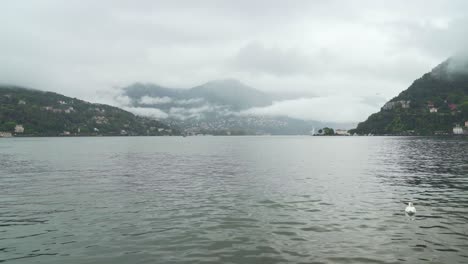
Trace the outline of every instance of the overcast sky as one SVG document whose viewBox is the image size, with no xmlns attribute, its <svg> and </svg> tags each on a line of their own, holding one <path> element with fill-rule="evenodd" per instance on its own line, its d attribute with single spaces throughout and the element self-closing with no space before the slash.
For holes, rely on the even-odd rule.
<svg viewBox="0 0 468 264">
<path fill-rule="evenodd" d="M 186 88 L 216 79 L 235 78 L 248 85 L 264 91 L 295 94 L 304 97 L 296 101 L 279 102 L 269 108 L 255 110 L 262 113 L 285 113 L 308 119 L 317 119 L 326 113 L 330 121 L 360 121 L 379 108 L 383 103 L 408 87 L 412 81 L 464 47 L 468 47 L 468 1 L 267 1 L 140 1 L 48 0 L 26 1 L 16 0 L 0 2 L 0 82 L 22 85 L 44 90 L 49 90 L 93 101 L 103 101 L 111 89 L 137 82 L 153 82 L 164 86 Z"/>
</svg>

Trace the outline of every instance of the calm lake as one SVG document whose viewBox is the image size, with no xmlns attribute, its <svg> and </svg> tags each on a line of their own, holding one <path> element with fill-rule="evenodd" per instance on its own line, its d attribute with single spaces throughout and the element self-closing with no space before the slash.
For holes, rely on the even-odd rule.
<svg viewBox="0 0 468 264">
<path fill-rule="evenodd" d="M 468 263 L 468 140 L 457 138 L 388 137 L 97 137 L 93 138 L 20 138 L 0 139 L 0 262 L 11 263 L 341 263 Z M 412 219 L 404 214 L 407 201 L 413 201 L 418 213 Z"/>
</svg>

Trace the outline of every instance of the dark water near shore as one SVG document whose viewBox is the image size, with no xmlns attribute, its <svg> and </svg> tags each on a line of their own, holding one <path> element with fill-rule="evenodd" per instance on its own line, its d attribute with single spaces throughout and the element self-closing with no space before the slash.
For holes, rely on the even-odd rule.
<svg viewBox="0 0 468 264">
<path fill-rule="evenodd" d="M 463 139 L 441 138 L 364 137 L 123 137 L 119 138 L 42 138 L 0 139 L 0 262 L 13 263 L 355 263 L 468 263 L 468 141 Z M 407 201 L 413 201 L 418 211 L 414 220 L 405 216 L 404 209 Z"/>
</svg>

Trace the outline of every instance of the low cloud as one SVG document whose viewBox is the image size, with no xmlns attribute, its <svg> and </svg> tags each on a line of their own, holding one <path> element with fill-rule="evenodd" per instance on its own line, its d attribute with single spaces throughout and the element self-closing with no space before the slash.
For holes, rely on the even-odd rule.
<svg viewBox="0 0 468 264">
<path fill-rule="evenodd" d="M 171 98 L 166 96 L 162 97 L 156 97 L 144 96 L 140 98 L 139 103 L 142 104 L 150 105 L 165 104 L 171 103 L 174 100 Z"/>
<path fill-rule="evenodd" d="M 201 103 L 205 100 L 202 98 L 193 98 L 191 99 L 187 99 L 177 100 L 173 103 L 180 105 L 189 105 Z"/>
<path fill-rule="evenodd" d="M 163 111 L 159 109 L 155 108 L 134 107 L 133 107 L 123 107 L 123 109 L 137 115 L 142 116 L 149 117 L 157 119 L 164 119 L 169 117 L 169 115 Z"/>
<path fill-rule="evenodd" d="M 291 100 L 277 101 L 271 105 L 266 107 L 256 107 L 241 112 L 241 114 L 248 115 L 282 116 L 286 116 L 297 119 L 321 121 L 326 122 L 335 122 L 342 123 L 362 121 L 362 116 L 366 114 L 378 111 L 379 107 L 370 105 L 362 102 L 362 98 L 354 97 L 340 97 L 334 96 L 332 97 L 304 98 Z"/>
<path fill-rule="evenodd" d="M 131 103 L 131 99 L 127 96 L 121 95 L 118 95 L 114 96 L 115 103 L 110 103 L 113 105 L 122 106 L 126 106 L 130 104 Z"/>
<path fill-rule="evenodd" d="M 454 74 L 468 74 L 468 51 L 467 53 L 459 54 L 450 59 L 449 63 L 448 68 L 449 73 Z"/>
<path fill-rule="evenodd" d="M 169 116 L 175 118 L 183 120 L 190 118 L 200 118 L 202 117 L 204 113 L 216 111 L 217 107 L 210 105 L 207 104 L 202 106 L 193 108 L 175 107 L 171 107 L 169 111 Z"/>
</svg>

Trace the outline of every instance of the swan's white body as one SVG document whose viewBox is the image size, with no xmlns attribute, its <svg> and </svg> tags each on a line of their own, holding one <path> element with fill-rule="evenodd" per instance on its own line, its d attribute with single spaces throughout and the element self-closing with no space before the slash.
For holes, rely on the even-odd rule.
<svg viewBox="0 0 468 264">
<path fill-rule="evenodd" d="M 409 202 L 407 208 L 406 206 L 405 212 L 409 215 L 414 215 L 416 213 L 416 209 L 413 205 L 412 202 Z"/>
</svg>

